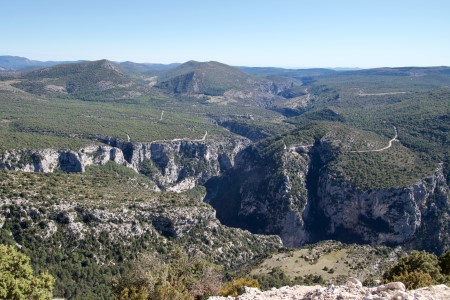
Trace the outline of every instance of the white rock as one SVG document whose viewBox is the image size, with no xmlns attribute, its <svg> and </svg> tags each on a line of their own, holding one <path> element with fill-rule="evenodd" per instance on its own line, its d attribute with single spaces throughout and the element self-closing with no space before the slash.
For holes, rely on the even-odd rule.
<svg viewBox="0 0 450 300">
<path fill-rule="evenodd" d="M 406 290 L 405 285 L 401 282 L 391 282 L 386 284 L 385 285 L 386 289 L 393 290 L 397 290 L 404 291 Z"/>
<path fill-rule="evenodd" d="M 276 300 L 286 299 L 307 300 L 317 299 L 318 300 L 328 300 L 343 299 L 348 300 L 352 299 L 377 300 L 392 300 L 396 299 L 403 300 L 446 300 L 450 299 L 450 288 L 444 285 L 439 285 L 411 291 L 405 291 L 399 290 L 405 286 L 401 283 L 396 283 L 383 286 L 384 290 L 376 294 L 370 294 L 373 292 L 377 293 L 377 289 L 364 287 L 360 288 L 354 288 L 346 286 L 336 286 L 332 289 L 327 289 L 320 286 L 301 286 L 285 287 L 278 289 L 273 288 L 269 291 L 261 292 L 256 289 L 247 288 L 245 293 L 235 298 L 231 297 L 210 297 L 209 300 L 222 300 L 226 299 L 245 300 L 263 300 L 267 299 Z M 356 286 L 356 282 L 351 282 Z"/>
<path fill-rule="evenodd" d="M 350 277 L 347 281 L 346 285 L 351 288 L 361 288 L 363 287 L 361 282 L 356 278 L 352 277 Z"/>
</svg>

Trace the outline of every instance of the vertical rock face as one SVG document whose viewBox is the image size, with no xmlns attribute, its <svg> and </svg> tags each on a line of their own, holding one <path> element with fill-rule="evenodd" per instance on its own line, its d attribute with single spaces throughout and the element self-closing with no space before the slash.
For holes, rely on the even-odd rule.
<svg viewBox="0 0 450 300">
<path fill-rule="evenodd" d="M 56 170 L 62 170 L 66 172 L 84 172 L 87 165 L 104 165 L 109 161 L 113 161 L 119 164 L 125 163 L 121 149 L 108 146 L 88 146 L 77 151 L 67 150 L 46 149 L 33 151 L 25 151 L 15 150 L 3 153 L 0 162 L 0 169 L 19 170 L 29 172 L 37 172 L 50 173 Z"/>
<path fill-rule="evenodd" d="M 413 185 L 399 188 L 381 189 L 366 191 L 359 191 L 347 183 L 340 181 L 332 174 L 324 174 L 320 177 L 318 190 L 319 206 L 324 215 L 329 219 L 328 234 L 335 237 L 345 236 L 355 241 L 392 245 L 410 243 L 414 244 L 417 248 L 442 247 L 441 251 L 448 247 L 448 233 L 445 229 L 445 225 L 436 231 L 430 230 L 427 234 L 427 238 L 416 239 L 428 227 L 448 219 L 449 204 L 448 199 L 448 188 L 441 167 L 433 175 L 423 179 Z"/>
<path fill-rule="evenodd" d="M 149 143 L 134 143 L 115 141 L 110 143 L 123 151 L 127 166 L 150 177 L 161 188 L 166 188 L 172 191 L 177 192 L 189 189 L 199 183 L 203 183 L 210 178 L 219 175 L 233 166 L 237 153 L 247 146 L 250 142 L 246 139 L 226 139 L 218 141 L 211 140 L 205 141 L 193 141 L 185 140 L 163 141 L 157 141 Z"/>
<path fill-rule="evenodd" d="M 33 164 L 29 166 L 27 171 L 42 172 L 46 173 L 51 172 L 53 172 L 58 166 L 60 155 L 61 154 L 52 149 L 47 149 L 35 154 L 32 156 Z"/>
<path fill-rule="evenodd" d="M 335 174 L 327 164 L 332 158 L 337 149 L 324 138 L 313 145 L 294 145 L 290 147 L 283 146 L 269 154 L 263 153 L 268 150 L 248 147 L 237 156 L 235 167 L 219 180 L 209 181 L 207 185 L 208 194 L 206 198 L 216 209 L 218 218 L 226 225 L 244 228 L 256 233 L 276 234 L 280 236 L 286 246 L 298 246 L 305 243 L 325 239 L 335 239 L 347 242 L 361 242 L 376 245 L 404 245 L 411 248 L 424 249 L 440 253 L 450 248 L 450 219 L 449 190 L 441 167 L 432 174 L 412 185 L 396 188 L 376 189 L 361 191 Z"/>
<path fill-rule="evenodd" d="M 64 152 L 60 153 L 59 160 L 59 165 L 61 169 L 62 170 L 66 172 L 83 172 L 84 170 L 84 165 L 78 154 L 78 153 L 73 152 L 71 151 L 67 151 L 69 152 Z"/>
<path fill-rule="evenodd" d="M 48 149 L 32 151 L 10 151 L 2 154 L 0 162 L 0 169 L 19 170 L 30 172 L 53 172 L 58 169 L 67 172 L 84 172 L 87 165 L 103 165 L 110 161 L 126 166 L 149 177 L 161 188 L 175 192 L 179 192 L 190 189 L 212 177 L 219 175 L 233 166 L 236 154 L 249 144 L 249 140 L 243 139 L 236 140 L 226 140 L 190 141 L 186 140 L 160 141 L 148 143 L 133 143 L 113 140 L 109 142 L 111 146 L 88 146 L 77 151 Z"/>
<path fill-rule="evenodd" d="M 307 211 L 308 201 L 306 183 L 306 178 L 311 160 L 308 155 L 298 153 L 294 151 L 285 151 L 279 156 L 264 156 L 254 147 L 250 147 L 238 154 L 234 168 L 219 180 L 208 181 L 207 186 L 208 193 L 206 200 L 216 208 L 218 218 L 226 224 L 247 229 L 256 233 L 279 234 L 286 246 L 296 246 L 304 243 L 309 240 L 309 235 L 305 230 L 303 213 Z"/>
</svg>

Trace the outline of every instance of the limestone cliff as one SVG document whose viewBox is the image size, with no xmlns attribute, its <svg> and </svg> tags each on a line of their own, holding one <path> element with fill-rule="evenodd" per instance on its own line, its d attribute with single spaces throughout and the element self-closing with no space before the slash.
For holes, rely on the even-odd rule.
<svg viewBox="0 0 450 300">
<path fill-rule="evenodd" d="M 76 150 L 54 149 L 32 150 L 13 150 L 5 152 L 0 156 L 0 169 L 17 170 L 29 172 L 42 172 L 47 173 L 59 170 L 67 172 L 84 172 L 86 167 L 90 165 L 103 165 L 110 161 L 126 166 L 151 178 L 157 185 L 156 189 L 166 189 L 174 192 L 178 192 L 190 189 L 212 177 L 217 176 L 233 166 L 236 154 L 250 142 L 246 139 L 193 141 L 186 140 L 158 141 L 146 143 L 134 143 L 121 141 L 113 139 L 108 139 L 109 145 L 89 146 Z"/>
<path fill-rule="evenodd" d="M 309 156 L 294 151 L 282 150 L 276 154 L 270 153 L 264 153 L 256 147 L 251 146 L 238 154 L 234 168 L 221 178 L 211 180 L 206 184 L 208 192 L 206 200 L 216 208 L 220 220 L 226 224 L 248 229 L 257 233 L 279 234 L 286 246 L 294 246 L 302 244 L 310 240 L 309 233 L 305 230 L 304 215 L 308 210 L 308 195 L 306 177 L 311 165 Z"/>
<path fill-rule="evenodd" d="M 0 164 L 0 169 L 17 170 L 28 172 L 37 172 L 50 173 L 59 170 L 67 172 L 84 172 L 86 166 L 93 165 L 102 165 L 109 161 L 113 161 L 120 164 L 124 164 L 125 162 L 121 149 L 108 146 L 88 146 L 77 151 L 61 149 L 26 150 L 28 151 L 15 150 L 7 151 L 2 154 Z"/>
<path fill-rule="evenodd" d="M 335 172 L 330 163 L 341 150 L 326 136 L 308 145 L 286 145 L 283 140 L 275 141 L 267 146 L 256 145 L 248 148 L 237 155 L 235 167 L 219 179 L 213 179 L 207 183 L 208 194 L 206 199 L 216 208 L 219 219 L 225 224 L 248 229 L 256 233 L 278 234 L 286 246 L 298 246 L 305 243 L 326 239 L 335 239 L 347 242 L 357 242 L 378 245 L 404 245 L 411 248 L 425 249 L 439 253 L 449 249 L 449 190 L 441 167 L 437 168 L 434 173 L 412 184 L 398 187 L 361 190 Z"/>
<path fill-rule="evenodd" d="M 112 140 L 108 143 L 122 150 L 126 164 L 138 172 L 143 173 L 151 178 L 161 188 L 166 188 L 169 190 L 177 192 L 189 189 L 193 187 L 198 183 L 203 183 L 208 179 L 214 176 L 217 176 L 226 170 L 230 169 L 234 164 L 236 154 L 250 143 L 247 139 L 223 139 L 218 141 L 214 140 L 198 141 L 181 140 L 165 141 L 156 141 L 148 143 L 134 143 Z"/>
<path fill-rule="evenodd" d="M 439 222 L 448 222 L 449 203 L 448 198 L 448 189 L 441 167 L 431 176 L 424 178 L 416 183 L 406 187 L 360 191 L 346 182 L 341 180 L 331 173 L 326 173 L 320 176 L 318 188 L 318 206 L 320 210 L 329 221 L 327 230 L 327 234 L 341 238 L 345 235 L 351 239 L 368 243 L 393 245 L 413 243 L 415 247 L 442 251 L 449 248 L 449 234 L 446 229 L 448 225 L 444 223 L 437 226 Z"/>
</svg>

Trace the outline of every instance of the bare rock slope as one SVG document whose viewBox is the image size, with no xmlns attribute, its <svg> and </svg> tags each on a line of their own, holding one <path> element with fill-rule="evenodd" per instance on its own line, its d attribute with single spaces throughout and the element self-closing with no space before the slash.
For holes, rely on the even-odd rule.
<svg viewBox="0 0 450 300">
<path fill-rule="evenodd" d="M 399 299 L 410 300 L 428 299 L 439 300 L 450 299 L 450 288 L 444 285 L 439 285 L 422 288 L 414 290 L 406 290 L 404 284 L 400 282 L 394 282 L 371 288 L 362 286 L 361 282 L 354 278 L 350 278 L 346 285 L 325 287 L 319 286 L 296 286 L 290 287 L 288 286 L 263 292 L 258 289 L 246 287 L 244 293 L 237 297 L 210 297 L 209 300 L 215 300 L 234 299 L 239 300 L 292 299 L 300 300 L 303 299 L 319 299 L 323 300 L 340 299 L 364 299 L 368 300 L 383 299 Z"/>
</svg>

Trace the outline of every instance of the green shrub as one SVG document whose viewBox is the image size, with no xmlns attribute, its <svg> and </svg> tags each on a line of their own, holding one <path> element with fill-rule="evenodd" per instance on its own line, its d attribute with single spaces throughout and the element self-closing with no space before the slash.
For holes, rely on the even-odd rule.
<svg viewBox="0 0 450 300">
<path fill-rule="evenodd" d="M 150 177 L 158 173 L 159 171 L 151 159 L 145 159 L 141 162 L 140 167 L 140 172 L 146 176 Z"/>
<path fill-rule="evenodd" d="M 143 287 L 139 288 L 139 289 L 135 287 L 131 287 L 129 288 L 124 288 L 120 293 L 117 298 L 119 300 L 147 300 L 149 295 L 148 294 L 147 290 Z"/>
<path fill-rule="evenodd" d="M 381 282 L 380 278 L 379 278 L 375 276 L 368 276 L 368 277 L 364 279 L 362 283 L 364 287 L 365 286 L 370 287 L 375 286 L 378 284 L 374 282 L 377 280 L 377 281 L 380 280 Z"/>
<path fill-rule="evenodd" d="M 30 258 L 19 252 L 12 246 L 0 245 L 0 299 L 15 299 L 19 300 L 32 299 L 39 300 L 52 299 L 53 286 L 55 281 L 53 277 L 47 273 L 42 274 L 39 276 L 34 276 L 33 271 L 30 265 Z"/>
<path fill-rule="evenodd" d="M 262 289 L 263 290 L 267 290 L 273 287 L 274 287 L 278 288 L 283 286 L 290 285 L 293 283 L 290 279 L 284 272 L 281 267 L 275 267 L 267 274 L 260 274 L 256 276 L 256 278 L 260 284 Z"/>
<path fill-rule="evenodd" d="M 244 277 L 238 277 L 240 278 L 236 278 L 230 282 L 227 282 L 220 290 L 219 294 L 222 296 L 231 296 L 235 297 L 239 295 L 242 290 L 242 288 L 246 286 L 249 287 L 260 288 L 260 284 L 259 284 L 258 280 L 252 278 Z"/>
<path fill-rule="evenodd" d="M 113 280 L 113 290 L 115 299 L 122 300 L 138 300 L 143 299 L 166 300 L 177 299 L 182 300 L 205 299 L 209 296 L 217 294 L 222 283 L 222 277 L 217 266 L 201 259 L 187 257 L 181 249 L 177 248 L 163 258 L 154 254 L 147 254 L 142 256 L 135 264 L 131 272 Z"/>
<path fill-rule="evenodd" d="M 401 281 L 409 288 L 416 288 L 434 284 L 443 283 L 446 281 L 445 277 L 441 272 L 441 268 L 437 256 L 431 253 L 428 253 L 424 251 L 412 251 L 409 256 L 404 257 L 396 264 L 391 267 L 383 276 L 383 282 Z"/>
<path fill-rule="evenodd" d="M 445 275 L 450 276 L 450 251 L 448 251 L 440 256 L 438 260 L 439 261 L 439 265 L 441 269 L 441 273 Z"/>
<path fill-rule="evenodd" d="M 430 274 L 418 271 L 415 271 L 411 272 L 393 276 L 393 281 L 399 281 L 405 284 L 406 288 L 409 289 L 415 289 L 428 286 L 435 284 L 435 282 L 431 276 L 430 275 Z"/>
</svg>

